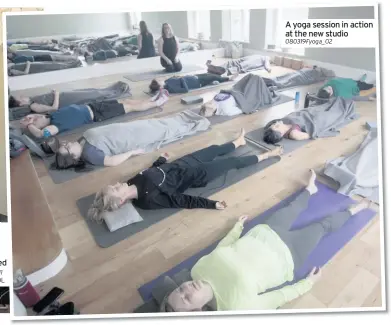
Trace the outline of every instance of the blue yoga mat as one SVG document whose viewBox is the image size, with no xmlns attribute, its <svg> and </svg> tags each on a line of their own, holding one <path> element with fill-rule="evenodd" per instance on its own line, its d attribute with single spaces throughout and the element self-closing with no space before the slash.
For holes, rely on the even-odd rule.
<svg viewBox="0 0 391 325">
<path fill-rule="evenodd" d="M 341 229 L 324 237 L 312 253 L 304 264 L 301 269 L 296 270 L 293 283 L 305 278 L 314 266 L 322 267 L 343 247 L 376 215 L 375 211 L 369 209 L 365 209 L 349 219 Z M 293 224 L 291 229 L 298 229 L 323 218 L 330 214 L 344 210 L 355 201 L 350 198 L 338 193 L 321 183 L 317 182 L 318 192 L 310 198 L 308 208 L 296 220 Z M 190 270 L 201 257 L 208 254 L 215 248 L 219 241 L 210 246 L 179 264 L 150 282 L 143 285 L 138 290 L 142 298 L 146 302 L 152 299 L 152 289 L 166 276 L 172 276 L 183 269 Z M 298 191 L 271 208 L 260 215 L 247 222 L 244 227 L 243 235 L 253 227 L 260 223 L 277 210 L 289 204 L 301 191 Z M 288 284 L 288 282 L 278 287 L 278 288 Z"/>
</svg>

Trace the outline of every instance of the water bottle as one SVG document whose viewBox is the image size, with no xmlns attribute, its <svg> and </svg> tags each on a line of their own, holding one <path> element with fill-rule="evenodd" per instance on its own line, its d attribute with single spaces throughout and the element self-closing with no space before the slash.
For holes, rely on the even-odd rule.
<svg viewBox="0 0 391 325">
<path fill-rule="evenodd" d="M 40 296 L 27 278 L 20 269 L 18 270 L 17 270 L 15 274 L 13 283 L 14 285 L 14 291 L 20 300 L 26 308 L 29 308 L 33 306 L 40 300 Z"/>
<path fill-rule="evenodd" d="M 298 109 L 299 108 L 300 98 L 300 93 L 298 90 L 295 95 L 295 109 Z"/>
</svg>

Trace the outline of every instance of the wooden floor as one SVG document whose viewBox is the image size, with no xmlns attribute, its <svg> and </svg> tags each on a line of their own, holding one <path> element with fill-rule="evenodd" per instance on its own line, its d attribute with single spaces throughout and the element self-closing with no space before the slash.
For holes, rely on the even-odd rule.
<svg viewBox="0 0 391 325">
<path fill-rule="evenodd" d="M 39 287 L 43 294 L 55 285 L 65 289 L 64 301 L 72 300 L 83 314 L 128 313 L 143 302 L 136 289 L 225 235 L 240 215 L 247 214 L 253 217 L 274 205 L 304 185 L 309 168 L 321 169 L 326 160 L 354 152 L 366 135 L 364 122 L 376 120 L 376 104 L 372 102 L 358 102 L 357 107 L 361 118 L 342 129 L 339 136 L 327 139 L 319 139 L 283 157 L 280 162 L 212 196 L 215 200 L 225 200 L 229 207 L 223 211 L 206 210 L 196 211 L 182 211 L 110 248 L 102 249 L 96 245 L 76 206 L 76 200 L 96 191 L 105 185 L 129 177 L 151 163 L 162 152 L 168 152 L 175 158 L 215 143 L 223 143 L 236 137 L 241 126 L 251 131 L 272 118 L 281 117 L 291 112 L 294 106 L 293 101 L 252 115 L 242 116 L 214 127 L 211 131 L 168 146 L 158 152 L 133 158 L 118 167 L 104 169 L 60 185 L 53 184 L 41 162 L 36 162 L 36 168 L 69 258 L 69 263 L 61 273 Z M 323 277 L 314 287 L 312 291 L 285 306 L 292 309 L 361 307 L 372 307 L 381 306 L 381 276 L 380 223 L 377 215 L 370 224 L 335 256 L 323 270 Z M 130 84 L 135 98 L 147 97 L 142 91 L 146 90 L 147 82 L 132 83 L 120 76 L 108 76 L 103 78 L 80 81 L 65 85 L 56 85 L 52 87 L 60 90 L 89 87 L 102 87 L 120 79 Z M 180 96 L 173 96 L 162 112 L 154 116 L 162 116 L 183 110 L 184 106 L 180 104 Z M 280 67 L 273 67 L 272 75 L 280 75 L 290 70 Z M 307 90 L 317 87 L 301 88 L 301 100 Z M 28 94 L 39 93 L 44 89 L 29 90 Z M 216 87 L 213 92 L 208 92 L 207 98 L 218 92 Z M 258 73 L 267 76 L 267 72 L 263 71 Z M 79 138 L 74 135 L 67 139 Z"/>
</svg>

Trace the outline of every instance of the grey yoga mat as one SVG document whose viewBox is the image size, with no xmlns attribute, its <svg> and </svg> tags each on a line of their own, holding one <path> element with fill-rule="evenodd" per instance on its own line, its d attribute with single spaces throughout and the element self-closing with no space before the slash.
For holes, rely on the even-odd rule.
<svg viewBox="0 0 391 325">
<path fill-rule="evenodd" d="M 143 219 L 143 221 L 124 227 L 114 232 L 109 231 L 105 223 L 98 224 L 98 223 L 91 221 L 87 218 L 87 212 L 94 199 L 95 194 L 77 200 L 77 205 L 81 215 L 85 220 L 96 242 L 100 247 L 105 248 L 109 247 L 139 232 L 179 211 L 180 209 L 144 210 L 136 208 Z M 246 168 L 235 170 L 231 170 L 223 176 L 216 179 L 203 188 L 191 189 L 185 192 L 190 195 L 208 197 L 272 165 L 280 160 L 280 157 L 274 157 Z M 268 151 L 254 144 L 248 143 L 247 145 L 239 148 L 230 154 L 217 158 L 217 160 L 227 157 L 259 154 Z"/>
<path fill-rule="evenodd" d="M 242 114 L 238 115 L 232 116 L 218 116 L 216 115 L 208 118 L 212 125 L 223 123 L 230 120 L 234 119 L 240 116 L 242 116 Z M 277 105 L 283 104 L 287 102 L 295 100 L 293 99 L 295 98 L 282 94 L 280 94 L 278 100 L 272 104 L 270 105 L 263 106 L 260 110 L 266 109 Z M 199 114 L 199 112 L 200 108 L 193 108 L 195 109 L 191 109 L 191 111 L 196 113 Z M 259 112 L 257 111 L 252 114 Z"/>
<path fill-rule="evenodd" d="M 178 72 L 167 73 L 163 68 L 156 70 L 146 71 L 139 73 L 124 75 L 123 77 L 128 80 L 135 82 L 147 80 L 151 80 L 157 77 L 162 77 L 166 76 L 169 77 L 177 74 L 181 74 L 194 71 L 202 70 L 202 67 L 195 65 L 184 65 L 182 70 Z"/>
</svg>

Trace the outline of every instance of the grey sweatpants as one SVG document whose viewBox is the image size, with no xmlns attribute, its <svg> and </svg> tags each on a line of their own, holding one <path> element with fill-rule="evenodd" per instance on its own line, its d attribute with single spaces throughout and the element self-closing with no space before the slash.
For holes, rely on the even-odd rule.
<svg viewBox="0 0 391 325">
<path fill-rule="evenodd" d="M 280 209 L 270 216 L 264 223 L 270 226 L 279 236 L 283 240 L 290 250 L 293 258 L 295 270 L 296 269 L 300 268 L 313 250 L 315 249 L 322 237 L 329 233 L 337 230 L 343 226 L 346 221 L 350 218 L 351 214 L 349 211 L 344 211 L 335 213 L 300 229 L 290 230 L 292 224 L 301 213 L 306 210 L 310 196 L 310 194 L 306 189 L 285 207 Z"/>
</svg>

